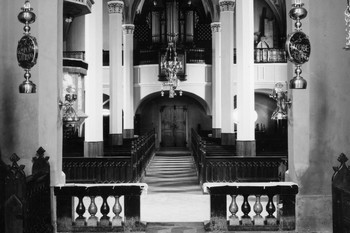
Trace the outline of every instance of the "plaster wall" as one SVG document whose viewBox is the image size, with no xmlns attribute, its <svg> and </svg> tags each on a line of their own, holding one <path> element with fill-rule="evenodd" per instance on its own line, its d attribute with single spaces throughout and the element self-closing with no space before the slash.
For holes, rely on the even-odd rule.
<svg viewBox="0 0 350 233">
<path fill-rule="evenodd" d="M 0 155 L 2 160 L 9 165 L 9 157 L 15 152 L 21 159 L 18 163 L 25 165 L 25 170 L 26 174 L 31 174 L 30 170 L 32 166 L 31 160 L 38 148 L 38 94 L 19 94 L 18 86 L 24 81 L 24 72 L 22 68 L 18 66 L 16 52 L 18 40 L 23 36 L 23 24 L 18 21 L 17 16 L 24 2 L 22 1 L 2 0 L 0 3 L 0 13 L 1 17 L 0 30 L 0 46 L 1 50 L 0 57 L 0 124 Z M 35 65 L 31 71 L 32 76 L 31 80 L 38 85 L 38 65 Z M 38 31 L 38 23 L 33 23 L 31 31 L 32 35 L 37 37 Z M 37 14 L 37 1 L 33 0 L 31 4 Z"/>
<path fill-rule="evenodd" d="M 0 38 L 1 54 L 0 71 L 1 75 L 0 82 L 0 151 L 1 157 L 6 163 L 10 163 L 9 158 L 15 152 L 21 159 L 18 163 L 25 165 L 25 173 L 30 176 L 32 165 L 32 159 L 36 154 L 37 149 L 41 146 L 46 150 L 45 155 L 50 157 L 51 173 L 51 184 L 55 184 L 63 181 L 63 177 L 61 173 L 62 153 L 62 124 L 58 104 L 60 89 L 62 85 L 61 77 L 62 79 L 63 21 L 63 5 L 62 1 L 31 0 L 30 2 L 34 12 L 37 16 L 36 20 L 31 26 L 31 35 L 37 38 L 39 49 L 39 54 L 36 65 L 31 70 L 31 79 L 37 86 L 37 93 L 33 94 L 20 94 L 18 87 L 24 80 L 23 76 L 24 72 L 22 68 L 18 66 L 16 52 L 18 40 L 23 36 L 23 24 L 17 20 L 17 16 L 23 6 L 24 1 L 17 1 L 5 0 L 0 3 L 0 12 L 2 16 L 2 22 L 0 26 Z M 61 30 L 52 30 L 57 28 Z"/>
<path fill-rule="evenodd" d="M 349 52 L 344 50 L 345 42 L 345 29 L 344 12 L 346 4 L 327 0 L 311 1 L 304 1 L 309 12 L 308 17 L 303 21 L 303 31 L 309 35 L 312 48 L 310 60 L 303 68 L 303 76 L 308 82 L 307 90 L 298 90 L 300 96 L 304 95 L 305 99 L 293 98 L 293 105 L 299 105 L 304 108 L 305 118 L 308 123 L 301 134 L 295 136 L 301 139 L 294 139 L 293 148 L 303 148 L 305 142 L 301 141 L 308 134 L 308 151 L 304 157 L 304 168 L 297 178 L 300 188 L 299 194 L 297 198 L 297 231 L 302 232 L 332 232 L 332 221 L 331 180 L 333 173 L 332 166 L 338 166 L 337 158 L 342 152 L 349 156 L 350 152 L 350 121 L 349 117 L 350 111 L 349 105 L 350 99 L 348 92 L 350 85 L 349 73 L 350 61 Z M 303 163 L 296 166 L 302 167 Z M 293 157 L 299 157 L 295 153 Z"/>
</svg>

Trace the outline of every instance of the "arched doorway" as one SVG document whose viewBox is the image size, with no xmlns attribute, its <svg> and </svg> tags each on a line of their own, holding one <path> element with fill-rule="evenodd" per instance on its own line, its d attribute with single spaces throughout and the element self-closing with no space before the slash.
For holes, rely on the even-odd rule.
<svg viewBox="0 0 350 233">
<path fill-rule="evenodd" d="M 182 96 L 178 96 L 174 98 L 168 98 L 166 93 L 164 97 L 161 97 L 159 93 L 152 94 L 143 99 L 136 112 L 135 117 L 135 130 L 141 135 L 149 130 L 154 128 L 157 133 L 157 147 L 188 147 L 190 144 L 190 132 L 192 128 L 203 131 L 211 131 L 212 127 L 211 117 L 208 113 L 208 106 L 201 98 L 185 92 Z"/>
</svg>

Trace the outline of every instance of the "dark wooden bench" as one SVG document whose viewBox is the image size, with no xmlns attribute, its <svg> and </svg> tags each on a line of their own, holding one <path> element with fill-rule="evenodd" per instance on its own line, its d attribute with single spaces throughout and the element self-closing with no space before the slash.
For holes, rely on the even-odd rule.
<svg viewBox="0 0 350 233">
<path fill-rule="evenodd" d="M 200 184 L 207 182 L 238 182 L 259 181 L 263 182 L 272 181 L 284 181 L 285 174 L 288 164 L 287 155 L 283 153 L 271 153 L 265 152 L 253 157 L 242 157 L 236 155 L 234 146 L 223 146 L 218 144 L 216 140 L 200 137 L 196 131 L 192 129 L 191 142 L 192 140 L 192 152 L 196 165 Z"/>
<path fill-rule="evenodd" d="M 340 233 L 350 233 L 350 170 L 346 163 L 348 159 L 342 152 L 338 158 L 339 163 L 340 161 L 340 166 L 336 167 L 333 167 L 334 171 L 334 174 L 332 178 L 332 192 L 333 214 L 333 232 Z"/>
</svg>

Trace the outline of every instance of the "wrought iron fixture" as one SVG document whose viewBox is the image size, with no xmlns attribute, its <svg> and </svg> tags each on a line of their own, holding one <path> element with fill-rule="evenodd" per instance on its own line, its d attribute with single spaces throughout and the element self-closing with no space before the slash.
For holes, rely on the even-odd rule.
<svg viewBox="0 0 350 233">
<path fill-rule="evenodd" d="M 31 77 L 30 70 L 36 63 L 38 55 L 38 45 L 35 37 L 30 35 L 30 31 L 31 27 L 29 25 L 35 22 L 36 16 L 33 12 L 33 8 L 31 8 L 29 0 L 26 0 L 23 7 L 22 6 L 21 11 L 18 16 L 18 20 L 22 23 L 25 24 L 24 28 L 24 36 L 19 40 L 17 48 L 17 59 L 19 66 L 23 68 L 25 72 L 24 76 L 25 80 L 19 87 L 19 93 L 36 93 L 36 86 L 33 82 L 29 80 Z"/>
<path fill-rule="evenodd" d="M 345 17 L 345 21 L 346 27 L 345 29 L 346 33 L 346 41 L 344 49 L 346 50 L 350 50 L 350 0 L 347 0 L 347 6 L 344 12 Z"/>
<path fill-rule="evenodd" d="M 311 47 L 310 42 L 308 37 L 305 33 L 300 30 L 302 25 L 301 20 L 307 16 L 307 10 L 303 6 L 305 5 L 299 0 L 295 0 L 295 4 L 292 4 L 292 8 L 289 13 L 290 18 L 296 21 L 295 24 L 295 32 L 289 34 L 286 43 L 286 48 L 288 55 L 289 60 L 296 65 L 295 73 L 296 75 L 290 82 L 290 89 L 306 89 L 307 85 L 306 81 L 301 75 L 302 71 L 301 69 L 301 65 L 308 61 L 310 56 L 311 51 Z"/>
<path fill-rule="evenodd" d="M 88 116 L 84 115 L 78 115 L 76 111 L 73 106 L 77 99 L 77 94 L 73 93 L 70 92 L 65 95 L 65 102 L 59 101 L 59 106 L 63 113 L 62 118 L 63 121 L 65 125 L 65 127 L 70 128 L 75 128 L 75 127 L 80 125 L 85 119 Z"/>
<path fill-rule="evenodd" d="M 276 83 L 272 94 L 270 94 L 270 98 L 274 99 L 277 103 L 277 107 L 273 113 L 271 117 L 272 120 L 278 120 L 287 119 L 287 111 L 291 104 L 292 103 L 290 99 L 288 99 L 288 97 L 287 92 L 288 94 L 287 86 L 288 88 L 287 82 L 283 83 L 284 82 L 280 82 Z"/>
<path fill-rule="evenodd" d="M 176 50 L 176 43 L 175 36 L 172 36 L 169 43 L 168 44 L 165 55 L 161 61 L 161 69 L 166 71 L 166 77 L 167 81 L 162 83 L 162 84 L 161 96 L 164 96 L 164 87 L 169 87 L 169 98 L 173 98 L 177 95 L 175 90 L 179 87 L 180 81 L 177 76 L 177 74 L 183 67 L 181 61 L 179 61 Z M 179 93 L 179 95 L 182 96 L 182 91 L 180 88 Z"/>
</svg>

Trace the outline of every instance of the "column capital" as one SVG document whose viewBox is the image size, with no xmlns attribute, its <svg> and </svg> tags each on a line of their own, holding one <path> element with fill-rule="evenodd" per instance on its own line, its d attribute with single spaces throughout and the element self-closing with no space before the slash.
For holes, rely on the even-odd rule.
<svg viewBox="0 0 350 233">
<path fill-rule="evenodd" d="M 109 14 L 113 14 L 117 13 L 121 14 L 123 13 L 124 3 L 123 1 L 108 1 L 107 6 L 108 4 L 108 10 Z"/>
<path fill-rule="evenodd" d="M 234 11 L 235 6 L 235 2 L 237 1 L 233 0 L 220 0 L 219 2 L 220 10 L 221 12 L 226 11 Z"/>
<path fill-rule="evenodd" d="M 211 22 L 211 27 L 212 33 L 222 32 L 221 31 L 221 23 L 219 22 L 213 22 L 212 24 Z"/>
<path fill-rule="evenodd" d="M 134 28 L 135 28 L 134 24 L 124 24 L 123 26 L 122 24 L 123 32 L 126 34 L 133 34 L 134 32 Z"/>
</svg>

